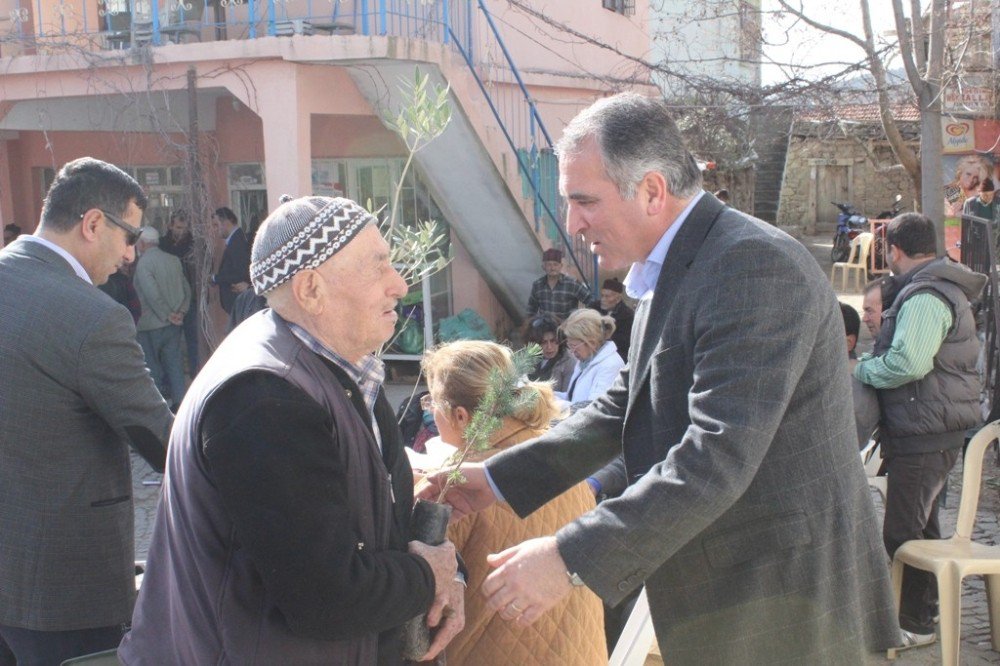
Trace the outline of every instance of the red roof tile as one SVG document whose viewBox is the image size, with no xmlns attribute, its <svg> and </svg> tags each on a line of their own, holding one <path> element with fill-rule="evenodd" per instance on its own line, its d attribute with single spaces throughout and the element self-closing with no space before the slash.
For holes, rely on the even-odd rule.
<svg viewBox="0 0 1000 666">
<path fill-rule="evenodd" d="M 828 107 L 816 107 L 799 110 L 796 114 L 796 120 L 820 122 L 839 121 L 860 122 L 880 122 L 879 108 L 877 104 L 850 104 L 848 105 L 835 105 Z M 893 115 L 897 121 L 908 122 L 916 122 L 920 120 L 919 109 L 913 104 L 903 104 L 893 106 Z"/>
</svg>

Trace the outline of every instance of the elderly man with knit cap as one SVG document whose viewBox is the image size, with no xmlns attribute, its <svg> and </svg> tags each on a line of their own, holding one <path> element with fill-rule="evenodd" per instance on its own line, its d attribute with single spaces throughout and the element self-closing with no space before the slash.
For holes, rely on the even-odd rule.
<svg viewBox="0 0 1000 666">
<path fill-rule="evenodd" d="M 400 664 L 399 626 L 427 610 L 429 625 L 439 627 L 427 658 L 433 658 L 463 626 L 462 584 L 456 581 L 456 555 L 450 542 L 435 548 L 408 539 L 413 480 L 392 411 L 384 395 L 382 363 L 372 354 L 393 334 L 396 305 L 407 287 L 390 262 L 388 248 L 369 213 L 346 198 L 306 197 L 282 204 L 260 227 L 252 251 L 251 275 L 256 292 L 266 296 L 270 308 L 251 317 L 227 337 L 197 376 L 177 416 L 145 576 L 130 631 L 118 651 L 125 664 Z"/>
</svg>

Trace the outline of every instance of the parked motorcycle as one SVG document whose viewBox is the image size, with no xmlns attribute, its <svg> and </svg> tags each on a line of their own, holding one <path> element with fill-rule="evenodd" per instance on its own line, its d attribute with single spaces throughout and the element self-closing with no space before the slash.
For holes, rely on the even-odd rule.
<svg viewBox="0 0 1000 666">
<path fill-rule="evenodd" d="M 846 261 L 849 257 L 851 241 L 860 233 L 873 229 L 876 237 L 873 246 L 873 250 L 876 254 L 876 268 L 883 268 L 884 258 L 879 259 L 884 253 L 884 247 L 885 222 L 872 226 L 869 218 L 861 214 L 849 203 L 831 202 L 841 211 L 837 219 L 837 229 L 834 236 L 831 252 L 831 261 L 836 262 Z M 874 219 L 879 220 L 890 220 L 899 214 L 901 207 L 902 195 L 897 193 L 891 208 L 880 212 Z"/>
<path fill-rule="evenodd" d="M 861 232 L 867 230 L 869 223 L 868 218 L 858 213 L 850 203 L 830 202 L 841 211 L 837 218 L 837 228 L 834 235 L 831 253 L 831 262 L 842 262 L 848 260 L 850 249 L 850 242 Z"/>
</svg>

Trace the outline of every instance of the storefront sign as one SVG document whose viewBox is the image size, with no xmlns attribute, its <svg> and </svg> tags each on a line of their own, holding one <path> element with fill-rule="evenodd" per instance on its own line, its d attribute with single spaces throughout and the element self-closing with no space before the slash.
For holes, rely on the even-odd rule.
<svg viewBox="0 0 1000 666">
<path fill-rule="evenodd" d="M 977 116 L 992 116 L 994 109 L 994 92 L 989 80 L 989 75 L 975 74 L 970 74 L 946 87 L 942 97 L 942 112 L 948 114 L 972 115 Z"/>
<path fill-rule="evenodd" d="M 974 124 L 972 120 L 951 119 L 946 117 L 942 117 L 942 132 L 943 152 L 947 154 L 971 152 L 975 150 L 975 135 Z"/>
</svg>

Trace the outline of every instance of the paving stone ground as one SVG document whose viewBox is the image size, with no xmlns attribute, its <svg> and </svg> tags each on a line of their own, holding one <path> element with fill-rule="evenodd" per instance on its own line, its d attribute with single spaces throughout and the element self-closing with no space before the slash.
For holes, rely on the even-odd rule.
<svg viewBox="0 0 1000 666">
<path fill-rule="evenodd" d="M 967 578 L 963 587 L 961 661 L 962 665 L 1000 664 L 1000 653 L 991 650 L 988 608 L 983 580 L 978 577 Z M 135 521 L 136 559 L 145 559 L 148 550 L 160 488 L 157 484 L 161 478 L 140 458 L 133 454 L 133 490 L 135 501 Z M 1000 533 L 1000 467 L 995 453 L 989 450 L 984 460 L 983 482 L 974 538 L 987 544 L 996 544 Z M 962 483 L 960 461 L 949 477 L 947 504 L 941 511 L 942 532 L 949 536 L 954 529 Z M 904 652 L 895 662 L 874 658 L 870 664 L 895 664 L 899 666 L 928 666 L 940 663 L 940 647 L 936 645 Z M 830 270 L 829 237 L 803 238 L 804 244 L 811 249 L 826 272 Z M 410 393 L 412 387 L 401 384 L 389 385 L 390 402 L 395 406 Z M 859 293 L 845 293 L 837 296 L 861 311 L 861 297 Z M 862 338 L 859 344 L 862 350 L 870 349 L 871 340 L 862 324 Z M 881 512 L 881 501 L 873 491 L 876 508 Z"/>
</svg>

